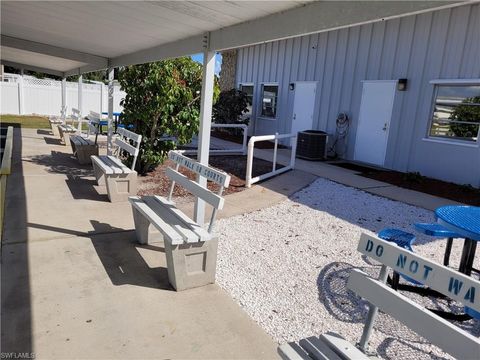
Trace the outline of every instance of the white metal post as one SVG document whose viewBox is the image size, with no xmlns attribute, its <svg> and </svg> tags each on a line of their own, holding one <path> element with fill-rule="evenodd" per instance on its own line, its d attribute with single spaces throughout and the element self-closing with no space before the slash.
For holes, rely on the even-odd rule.
<svg viewBox="0 0 480 360">
<path fill-rule="evenodd" d="M 81 122 L 82 116 L 82 101 L 83 75 L 81 74 L 79 74 L 78 83 L 78 106 L 79 114 L 78 125 L 78 129 L 81 133 L 82 127 L 82 120 Z"/>
<path fill-rule="evenodd" d="M 100 89 L 100 109 L 99 114 L 101 115 L 103 111 L 103 91 L 104 85 L 103 83 L 99 83 Z"/>
<path fill-rule="evenodd" d="M 369 340 L 371 336 L 373 329 L 374 322 L 377 316 L 378 312 L 378 308 L 372 304 L 369 305 L 369 310 L 361 338 L 357 345 L 359 349 L 366 353 L 368 352 Z M 378 280 L 383 283 L 386 283 L 388 275 L 388 268 L 386 265 L 382 265 Z"/>
<path fill-rule="evenodd" d="M 200 125 L 198 141 L 198 152 L 197 159 L 201 164 L 208 165 L 209 157 L 211 120 L 213 101 L 214 74 L 215 68 L 215 52 L 208 49 L 208 34 L 205 38 L 206 46 L 204 53 L 202 87 L 200 107 Z M 197 199 L 195 205 L 194 214 L 194 218 L 197 223 L 201 225 L 205 224 L 205 203 L 202 199 Z M 207 182 L 206 178 L 198 176 L 197 180 L 200 185 L 206 186 Z"/>
<path fill-rule="evenodd" d="M 62 103 L 61 113 L 62 121 L 65 121 L 66 117 L 66 78 L 64 77 L 61 82 L 61 105 Z"/>
<path fill-rule="evenodd" d="M 24 83 L 23 79 L 24 75 L 24 70 L 23 67 L 20 71 L 20 76 L 18 86 L 18 90 L 19 110 L 19 114 L 22 115 L 24 114 Z"/>
<path fill-rule="evenodd" d="M 113 139 L 113 131 L 112 127 L 113 117 L 113 110 L 114 102 L 113 104 L 114 88 L 113 84 L 114 76 L 114 68 L 107 68 L 108 88 L 108 120 L 107 124 L 108 130 L 107 153 L 108 155 L 112 155 Z"/>
</svg>

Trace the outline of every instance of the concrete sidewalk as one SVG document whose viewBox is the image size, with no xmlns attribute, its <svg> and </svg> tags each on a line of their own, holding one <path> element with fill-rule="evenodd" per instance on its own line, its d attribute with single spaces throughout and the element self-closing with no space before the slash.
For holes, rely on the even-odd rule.
<svg viewBox="0 0 480 360">
<path fill-rule="evenodd" d="M 275 343 L 217 284 L 179 293 L 173 291 L 168 282 L 163 247 L 156 244 L 144 246 L 136 244 L 130 205 L 126 203 L 109 203 L 104 188 L 95 186 L 90 166 L 80 166 L 72 156 L 70 147 L 63 146 L 46 130 L 15 129 L 12 174 L 8 180 L 6 203 L 6 213 L 2 243 L 1 295 L 2 303 L 2 352 L 34 352 L 38 358 L 186 358 L 194 359 L 257 358 L 277 358 Z M 244 213 L 277 203 L 314 180 L 314 175 L 300 171 L 294 171 L 248 190 L 227 196 L 225 209 L 220 213 L 222 217 Z"/>
<path fill-rule="evenodd" d="M 463 204 L 451 200 L 416 191 L 403 188 L 387 183 L 364 177 L 354 171 L 329 164 L 325 162 L 317 161 L 309 161 L 297 158 L 295 162 L 295 167 L 296 171 L 304 171 L 316 176 L 321 177 L 349 186 L 354 187 L 373 194 L 409 204 L 433 211 L 440 206 L 449 205 L 461 205 Z M 277 162 L 281 164 L 289 164 L 290 158 L 291 150 L 287 149 L 279 149 L 277 156 Z M 269 161 L 273 161 L 273 150 L 255 149 L 254 152 L 255 157 Z"/>
</svg>

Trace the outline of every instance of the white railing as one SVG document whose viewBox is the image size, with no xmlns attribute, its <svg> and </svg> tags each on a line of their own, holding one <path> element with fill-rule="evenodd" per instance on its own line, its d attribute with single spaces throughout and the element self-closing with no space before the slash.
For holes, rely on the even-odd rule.
<svg viewBox="0 0 480 360">
<path fill-rule="evenodd" d="M 213 124 L 212 123 L 211 128 L 235 128 L 242 129 L 243 131 L 243 135 L 242 146 L 238 148 L 226 149 L 214 149 L 210 150 L 211 155 L 212 154 L 217 154 L 240 153 L 244 155 L 247 153 L 247 139 L 248 126 L 244 124 Z"/>
<path fill-rule="evenodd" d="M 217 154 L 239 154 L 246 155 L 247 151 L 247 141 L 248 137 L 247 136 L 248 126 L 244 124 L 212 124 L 210 128 L 238 128 L 243 130 L 243 139 L 241 147 L 230 148 L 226 149 L 210 149 L 208 153 L 214 155 Z M 199 150 L 195 147 L 196 148 L 181 150 L 186 154 L 196 154 Z M 176 138 L 171 136 L 164 136 L 159 139 L 162 141 L 176 141 Z"/>
<path fill-rule="evenodd" d="M 246 187 L 250 188 L 252 184 L 265 179 L 285 172 L 294 168 L 295 162 L 295 157 L 297 141 L 297 134 L 280 134 L 276 133 L 275 135 L 255 136 L 251 137 L 248 143 L 247 165 L 246 174 Z M 272 171 L 268 173 L 260 175 L 252 179 L 253 158 L 255 142 L 263 141 L 267 141 L 269 140 L 274 140 L 274 147 L 273 160 Z M 286 138 L 291 138 L 291 152 L 290 163 L 286 166 L 276 170 L 277 153 L 278 149 L 278 140 Z"/>
</svg>

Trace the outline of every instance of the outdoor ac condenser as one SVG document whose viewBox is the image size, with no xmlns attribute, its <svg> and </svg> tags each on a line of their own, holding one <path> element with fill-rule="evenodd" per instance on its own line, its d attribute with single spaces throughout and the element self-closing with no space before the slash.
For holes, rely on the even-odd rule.
<svg viewBox="0 0 480 360">
<path fill-rule="evenodd" d="M 298 132 L 296 153 L 296 157 L 308 160 L 317 161 L 326 159 L 327 144 L 328 136 L 326 132 L 315 130 L 306 130 L 304 131 Z"/>
</svg>

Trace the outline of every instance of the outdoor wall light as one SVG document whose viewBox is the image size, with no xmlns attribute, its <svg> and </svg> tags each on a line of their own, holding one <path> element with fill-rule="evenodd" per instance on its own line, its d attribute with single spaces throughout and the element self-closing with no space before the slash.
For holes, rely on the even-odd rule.
<svg viewBox="0 0 480 360">
<path fill-rule="evenodd" d="M 294 83 L 290 83 L 289 85 L 289 89 L 293 91 L 295 88 L 295 84 Z"/>
<path fill-rule="evenodd" d="M 398 79 L 398 82 L 397 87 L 398 91 L 406 91 L 407 87 L 407 79 L 405 78 L 401 78 L 403 79 Z"/>
</svg>

